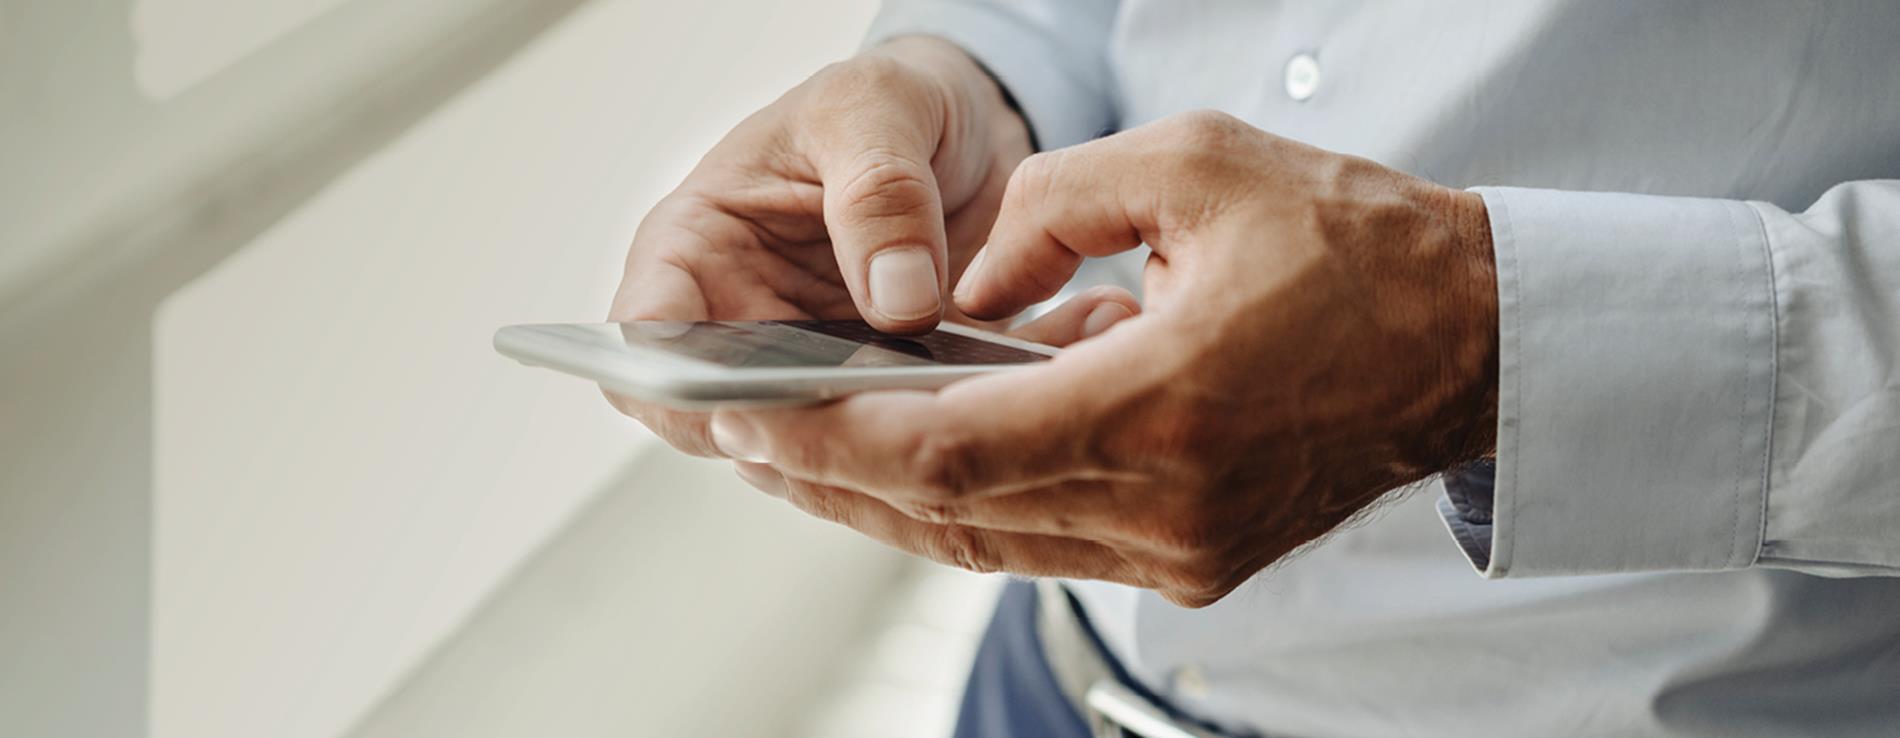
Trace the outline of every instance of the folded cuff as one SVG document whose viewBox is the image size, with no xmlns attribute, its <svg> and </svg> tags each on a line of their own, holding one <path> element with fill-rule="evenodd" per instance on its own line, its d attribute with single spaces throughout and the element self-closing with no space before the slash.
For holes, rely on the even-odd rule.
<svg viewBox="0 0 1900 738">
<path fill-rule="evenodd" d="M 1479 187 L 1489 210 L 1497 261 L 1500 316 L 1499 452 L 1488 519 L 1450 494 L 1440 506 L 1452 531 L 1487 578 L 1668 570 L 1718 570 L 1750 566 L 1761 548 L 1775 363 L 1775 313 L 1773 280 L 1760 218 L 1743 203 L 1717 200 Z"/>
</svg>

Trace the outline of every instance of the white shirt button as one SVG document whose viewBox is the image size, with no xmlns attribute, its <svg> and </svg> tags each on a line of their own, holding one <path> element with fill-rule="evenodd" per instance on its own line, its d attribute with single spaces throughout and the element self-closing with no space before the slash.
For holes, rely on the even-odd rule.
<svg viewBox="0 0 1900 738">
<path fill-rule="evenodd" d="M 1175 693 L 1179 697 L 1191 700 L 1204 700 L 1208 694 L 1208 684 L 1206 676 L 1202 668 L 1194 664 L 1180 666 L 1174 673 L 1172 681 Z"/>
<path fill-rule="evenodd" d="M 1317 91 L 1320 84 L 1320 67 L 1316 57 L 1312 54 L 1303 52 L 1290 58 L 1284 67 L 1284 84 L 1286 93 L 1293 101 L 1304 101 L 1312 97 Z"/>
</svg>

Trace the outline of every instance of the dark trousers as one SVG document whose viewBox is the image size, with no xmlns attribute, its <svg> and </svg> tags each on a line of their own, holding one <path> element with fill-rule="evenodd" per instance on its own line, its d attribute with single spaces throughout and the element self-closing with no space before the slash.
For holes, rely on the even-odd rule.
<svg viewBox="0 0 1900 738">
<path fill-rule="evenodd" d="M 994 616 L 983 637 L 971 671 L 954 734 L 954 738 L 1090 738 L 1089 729 L 1068 698 L 1062 692 L 1047 663 L 1036 628 L 1038 599 L 1034 585 L 1014 580 L 1005 586 Z"/>
</svg>

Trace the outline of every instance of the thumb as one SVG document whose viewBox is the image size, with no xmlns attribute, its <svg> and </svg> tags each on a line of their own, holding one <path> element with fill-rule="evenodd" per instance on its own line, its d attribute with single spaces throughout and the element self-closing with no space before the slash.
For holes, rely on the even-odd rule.
<svg viewBox="0 0 1900 738">
<path fill-rule="evenodd" d="M 868 64 L 834 76 L 821 92 L 829 97 L 807 131 L 806 147 L 823 189 L 823 218 L 840 272 L 860 314 L 875 327 L 888 332 L 915 333 L 932 329 L 942 317 L 947 268 L 944 210 L 938 182 L 931 163 L 942 137 L 942 103 L 927 95 L 905 94 L 889 65 Z"/>
<path fill-rule="evenodd" d="M 932 328 L 941 317 L 947 258 L 942 205 L 936 183 L 925 158 L 909 158 L 887 149 L 822 174 L 826 187 L 824 217 L 838 264 L 860 314 L 875 327 L 884 331 L 914 333 Z"/>
<path fill-rule="evenodd" d="M 981 250 L 960 279 L 955 296 L 958 308 L 974 318 L 989 319 L 1010 315 L 1056 294 L 1070 280 L 1085 256 L 1106 256 L 1140 246 L 1141 235 L 1115 186 L 1117 161 L 1097 154 L 1104 140 L 1069 149 L 1039 154 L 1024 160 L 1012 175 L 987 245 Z"/>
</svg>

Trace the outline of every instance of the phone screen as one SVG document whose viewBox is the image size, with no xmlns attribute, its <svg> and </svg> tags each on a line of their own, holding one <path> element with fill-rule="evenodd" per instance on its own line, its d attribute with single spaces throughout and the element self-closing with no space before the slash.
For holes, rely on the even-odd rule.
<svg viewBox="0 0 1900 738">
<path fill-rule="evenodd" d="M 941 330 L 918 336 L 898 336 L 879 332 L 861 321 L 719 321 L 715 322 L 634 322 L 618 324 L 623 338 L 630 345 L 656 348 L 731 367 L 819 367 L 1019 364 L 1047 360 L 1049 356 Z"/>
</svg>

